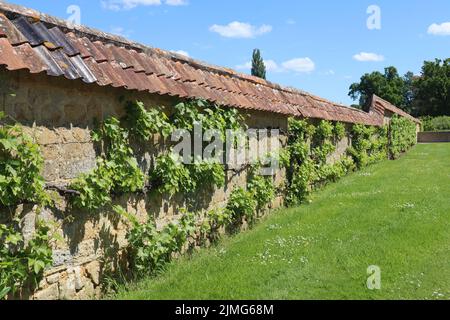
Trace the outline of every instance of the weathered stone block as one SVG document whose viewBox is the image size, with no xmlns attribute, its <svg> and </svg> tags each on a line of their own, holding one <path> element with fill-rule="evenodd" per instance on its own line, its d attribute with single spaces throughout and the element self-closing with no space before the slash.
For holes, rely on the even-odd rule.
<svg viewBox="0 0 450 320">
<path fill-rule="evenodd" d="M 59 297 L 59 288 L 58 284 L 53 284 L 48 287 L 38 292 L 34 295 L 33 299 L 38 300 L 57 300 Z"/>
<path fill-rule="evenodd" d="M 85 267 L 85 269 L 88 275 L 92 281 L 95 285 L 99 285 L 100 283 L 100 275 L 101 265 L 99 261 L 95 261 L 88 263 Z"/>
</svg>

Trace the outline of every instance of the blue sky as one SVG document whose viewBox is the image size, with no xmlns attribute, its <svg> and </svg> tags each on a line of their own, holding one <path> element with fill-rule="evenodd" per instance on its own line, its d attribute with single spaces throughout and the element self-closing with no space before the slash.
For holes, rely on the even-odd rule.
<svg viewBox="0 0 450 320">
<path fill-rule="evenodd" d="M 14 0 L 10 2 L 26 6 L 63 18 L 68 18 L 67 8 L 71 5 L 79 6 L 81 14 L 81 23 L 104 31 L 121 34 L 133 40 L 162 49 L 186 52 L 193 58 L 214 64 L 233 68 L 243 72 L 250 72 L 246 68 L 254 48 L 260 48 L 268 66 L 268 80 L 307 91 L 334 101 L 351 105 L 352 101 L 347 95 L 350 84 L 358 80 L 363 73 L 378 70 L 390 65 L 396 66 L 402 74 L 410 70 L 418 74 L 424 60 L 450 57 L 450 1 L 446 0 L 345 0 L 341 1 L 321 0 L 128 0 Z M 375 27 L 380 23 L 381 29 L 368 29 L 367 20 Z M 379 8 L 379 21 L 376 14 Z"/>
</svg>

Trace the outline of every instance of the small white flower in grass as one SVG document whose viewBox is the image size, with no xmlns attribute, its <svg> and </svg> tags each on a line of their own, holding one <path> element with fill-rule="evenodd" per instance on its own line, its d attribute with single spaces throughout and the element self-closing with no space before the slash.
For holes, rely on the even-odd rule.
<svg viewBox="0 0 450 320">
<path fill-rule="evenodd" d="M 413 209 L 415 206 L 415 204 L 407 202 L 408 203 L 401 204 L 397 206 L 398 208 L 403 209 Z"/>
</svg>

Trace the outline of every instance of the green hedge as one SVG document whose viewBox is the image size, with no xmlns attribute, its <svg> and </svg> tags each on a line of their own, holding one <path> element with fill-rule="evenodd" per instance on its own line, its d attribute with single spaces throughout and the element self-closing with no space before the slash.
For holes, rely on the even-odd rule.
<svg viewBox="0 0 450 320">
<path fill-rule="evenodd" d="M 450 131 L 450 116 L 442 116 L 438 117 L 424 117 L 421 119 L 423 124 L 423 131 L 429 132 Z"/>
<path fill-rule="evenodd" d="M 394 115 L 391 120 L 390 124 L 389 137 L 389 148 L 390 156 L 395 159 L 399 157 L 403 153 L 410 149 L 417 141 L 416 124 L 408 119 Z"/>
</svg>

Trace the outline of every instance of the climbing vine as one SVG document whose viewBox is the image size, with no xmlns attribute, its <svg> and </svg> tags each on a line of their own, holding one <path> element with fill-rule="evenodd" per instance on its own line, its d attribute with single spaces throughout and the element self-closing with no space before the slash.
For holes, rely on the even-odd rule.
<svg viewBox="0 0 450 320">
<path fill-rule="evenodd" d="M 358 169 L 362 168 L 373 163 L 387 158 L 387 149 L 388 145 L 387 132 L 387 126 L 379 127 L 366 126 L 360 124 L 356 124 L 352 126 L 351 134 L 352 140 L 352 146 L 348 149 L 348 153 L 354 161 Z"/>
<path fill-rule="evenodd" d="M 265 176 L 261 174 L 260 169 L 260 165 L 256 165 L 251 168 L 248 174 L 249 176 L 247 184 L 247 189 L 252 195 L 256 202 L 256 208 L 258 211 L 263 210 L 267 206 L 275 199 L 276 193 L 276 189 L 274 184 L 272 176 Z"/>
<path fill-rule="evenodd" d="M 72 198 L 72 202 L 77 208 L 97 209 L 111 202 L 110 192 L 122 193 L 131 192 L 135 192 L 143 189 L 145 181 L 145 177 L 133 155 L 133 151 L 130 146 L 128 132 L 120 126 L 120 121 L 112 117 L 103 122 L 98 129 L 93 132 L 92 137 L 93 141 L 103 143 L 104 154 L 97 159 L 97 167 L 89 173 L 81 175 L 71 183 L 70 188 L 76 191 L 80 194 Z"/>
<path fill-rule="evenodd" d="M 282 155 L 282 164 L 287 168 L 287 180 L 285 201 L 287 205 L 295 205 L 304 202 L 308 197 L 313 189 L 329 182 L 337 180 L 355 168 L 354 162 L 351 157 L 345 156 L 333 163 L 329 163 L 328 159 L 331 154 L 336 151 L 336 143 L 344 138 L 346 131 L 344 124 L 338 122 L 334 123 L 323 120 L 315 125 L 309 123 L 305 120 L 291 118 L 289 121 L 288 144 Z"/>
<path fill-rule="evenodd" d="M 0 224 L 0 300 L 10 294 L 14 294 L 20 289 L 27 287 L 31 288 L 36 287 L 38 283 L 42 278 L 44 269 L 52 265 L 52 255 L 51 242 L 54 238 L 51 233 L 50 224 L 44 222 L 39 219 L 36 223 L 36 229 L 32 238 L 27 243 L 21 233 L 20 220 L 16 218 L 12 223 L 8 225 Z"/>
<path fill-rule="evenodd" d="M 250 223 L 254 221 L 255 214 L 256 212 L 257 202 L 254 198 L 251 192 L 242 188 L 236 188 L 231 194 L 226 207 L 227 212 L 232 222 L 236 223 L 240 223 L 244 217 Z"/>
<path fill-rule="evenodd" d="M 160 134 L 166 139 L 172 132 L 174 128 L 169 121 L 169 117 L 158 106 L 147 110 L 142 102 L 137 101 L 135 102 L 128 102 L 126 106 L 126 112 L 125 120 L 128 126 L 130 133 L 145 141 L 149 140 L 154 134 Z"/>
<path fill-rule="evenodd" d="M 129 243 L 128 248 L 132 266 L 137 275 L 151 275 L 161 271 L 164 267 L 171 259 L 175 253 L 180 253 L 189 238 L 195 231 L 195 222 L 193 214 L 185 212 L 179 221 L 170 223 L 160 230 L 157 229 L 156 225 L 152 220 L 145 223 L 139 222 L 135 216 L 129 213 L 120 206 L 114 206 L 113 209 L 119 214 L 126 218 L 131 225 L 130 231 L 127 235 L 127 239 Z"/>
<path fill-rule="evenodd" d="M 0 112 L 0 206 L 10 206 L 25 202 L 32 202 L 42 204 L 48 204 L 50 200 L 49 196 L 45 193 L 44 188 L 45 183 L 41 173 L 43 166 L 43 159 L 41 155 L 39 147 L 28 134 L 25 133 L 20 125 L 12 125 L 2 124 L 1 121 L 5 116 Z"/>
<path fill-rule="evenodd" d="M 193 191 L 195 187 L 195 183 L 191 177 L 188 167 L 183 164 L 179 155 L 176 155 L 171 152 L 157 156 L 154 168 L 150 174 L 150 179 L 158 191 L 162 193 L 167 193 L 171 195 L 181 192 L 187 193 Z"/>
<path fill-rule="evenodd" d="M 389 137 L 389 150 L 391 157 L 395 159 L 399 157 L 402 153 L 407 151 L 410 148 L 417 142 L 416 137 L 416 127 L 415 123 L 405 118 L 394 115 L 391 120 L 390 124 Z"/>
</svg>

